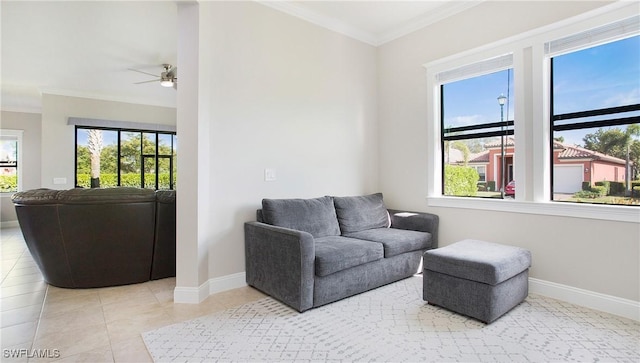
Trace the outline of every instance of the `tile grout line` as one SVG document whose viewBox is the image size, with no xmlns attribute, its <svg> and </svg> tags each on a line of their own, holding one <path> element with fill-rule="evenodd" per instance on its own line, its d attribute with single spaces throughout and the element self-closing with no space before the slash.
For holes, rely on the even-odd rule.
<svg viewBox="0 0 640 363">
<path fill-rule="evenodd" d="M 45 295 L 41 303 L 40 312 L 40 313 L 36 322 L 36 328 L 34 331 L 33 338 L 32 336 L 30 347 L 30 351 L 33 351 L 36 340 L 40 326 L 43 316 L 45 304 L 48 296 L 50 286 L 47 282 L 47 286 L 45 290 Z"/>
<path fill-rule="evenodd" d="M 104 307 L 105 305 L 102 296 L 99 291 L 96 291 L 100 304 L 100 309 L 102 313 L 102 317 L 107 336 L 109 343 L 109 349 L 111 353 L 111 358 L 113 363 L 115 363 L 115 353 L 113 348 L 113 344 L 112 337 L 110 333 L 109 328 L 106 322 L 106 315 Z"/>
<path fill-rule="evenodd" d="M 20 259 L 23 257 L 24 253 L 28 252 L 28 249 L 25 244 L 25 246 L 20 254 L 20 256 L 14 260 L 12 267 L 7 272 L 2 278 L 2 281 L 0 281 L 0 286 L 2 286 L 8 277 L 15 268 Z"/>
</svg>

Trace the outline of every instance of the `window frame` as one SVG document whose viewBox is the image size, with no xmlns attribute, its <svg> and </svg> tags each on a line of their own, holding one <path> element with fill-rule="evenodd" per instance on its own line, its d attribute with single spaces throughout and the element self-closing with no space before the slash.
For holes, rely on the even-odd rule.
<svg viewBox="0 0 640 363">
<path fill-rule="evenodd" d="M 430 157 L 427 167 L 427 205 L 431 207 L 443 207 L 582 218 L 640 223 L 640 208 L 633 206 L 584 204 L 555 202 L 551 200 L 551 170 L 549 145 L 551 140 L 549 87 L 550 83 L 550 63 L 545 51 L 545 43 L 637 15 L 637 7 L 619 1 L 584 14 L 473 49 L 423 64 L 426 70 L 427 116 L 427 153 Z M 440 108 L 441 104 L 437 74 L 457 67 L 495 57 L 506 53 L 513 53 L 514 91 L 518 96 L 514 101 L 514 136 L 519 152 L 514 155 L 515 174 L 513 179 L 518 180 L 518 192 L 514 200 L 508 202 L 481 198 L 442 196 L 442 161 Z"/>
<path fill-rule="evenodd" d="M 553 153 L 554 147 L 554 132 L 559 131 L 567 131 L 638 124 L 640 123 L 640 116 L 628 116 L 620 115 L 629 112 L 633 112 L 640 111 L 640 103 L 620 106 L 601 108 L 594 108 L 558 114 L 555 114 L 554 107 L 554 58 L 557 57 L 619 41 L 629 38 L 640 36 L 640 31 L 639 33 L 629 36 L 621 36 L 601 41 L 595 41 L 576 48 L 560 52 L 548 54 L 550 84 L 549 85 L 549 106 L 550 138 L 549 147 L 551 180 L 550 178 L 551 200 L 554 201 L 554 187 L 553 183 L 555 166 Z M 610 116 L 607 118 L 598 120 L 586 121 L 580 121 L 583 119 L 592 117 L 594 116 Z M 629 172 L 625 165 L 625 173 Z"/>
<path fill-rule="evenodd" d="M 513 67 L 512 60 L 506 64 L 503 61 L 491 68 L 483 67 L 483 71 L 473 72 L 468 75 L 462 75 L 446 82 L 439 80 L 438 85 L 439 85 L 440 115 L 439 119 L 441 132 L 440 138 L 442 154 L 442 194 L 444 197 L 445 179 L 444 171 L 445 163 L 445 158 L 444 154 L 445 144 L 448 141 L 470 140 L 488 137 L 500 137 L 502 151 L 501 155 L 507 156 L 504 151 L 507 147 L 508 142 L 504 139 L 514 135 L 514 120 L 508 120 L 510 104 L 512 101 L 513 96 L 506 96 L 507 114 L 506 119 L 500 121 L 447 128 L 444 124 L 444 101 L 443 96 L 445 92 L 445 84 L 455 82 L 491 74 L 496 72 L 509 71 L 513 73 Z M 501 171 L 500 184 L 500 200 L 506 200 L 505 191 L 506 185 L 509 181 Z M 500 58 L 511 58 L 512 55 L 502 55 L 502 56 L 489 59 L 467 65 L 459 68 L 476 68 L 476 66 Z M 486 182 L 487 173 L 486 175 L 487 166 L 483 164 L 485 180 L 480 182 Z M 496 197 L 483 197 L 475 196 L 472 198 L 491 198 L 496 199 Z M 500 161 L 501 165 L 505 162 L 506 158 Z M 452 197 L 461 197 L 454 195 L 448 195 Z M 477 170 L 477 166 L 470 166 Z"/>
<path fill-rule="evenodd" d="M 169 190 L 175 190 L 174 180 L 175 176 L 173 171 L 175 162 L 176 152 L 176 146 L 174 141 L 177 137 L 177 133 L 172 131 L 164 131 L 136 129 L 106 127 L 79 125 L 75 125 L 74 134 L 75 141 L 74 156 L 74 185 L 78 185 L 78 129 L 91 130 L 91 129 L 117 132 L 117 161 L 116 165 L 117 169 L 117 186 L 121 186 L 121 154 L 122 132 L 140 133 L 141 137 L 141 142 L 145 134 L 154 134 L 155 154 L 145 154 L 141 144 L 140 156 L 141 175 L 140 176 L 140 188 L 145 188 L 145 179 L 144 166 L 145 158 L 154 157 L 155 161 L 155 190 L 159 190 L 159 177 L 158 168 L 159 164 L 158 160 L 161 158 L 169 158 Z M 159 140 L 161 134 L 171 136 L 171 155 L 159 154 Z"/>
<path fill-rule="evenodd" d="M 478 182 L 481 183 L 486 183 L 486 173 L 487 165 L 469 165 L 469 167 L 474 168 L 480 177 Z M 481 167 L 484 171 L 481 173 L 480 174 L 480 169 Z M 484 176 L 484 180 L 482 180 L 482 176 Z"/>
<path fill-rule="evenodd" d="M 23 169 L 22 163 L 23 159 L 22 153 L 23 139 L 24 130 L 6 129 L 0 129 L 0 137 L 15 138 L 17 143 L 17 149 L 16 151 L 17 155 L 16 159 L 16 163 L 17 189 L 16 191 L 0 192 L 0 195 L 10 195 L 16 192 L 22 191 L 23 189 L 22 177 L 23 173 L 22 171 Z"/>
</svg>

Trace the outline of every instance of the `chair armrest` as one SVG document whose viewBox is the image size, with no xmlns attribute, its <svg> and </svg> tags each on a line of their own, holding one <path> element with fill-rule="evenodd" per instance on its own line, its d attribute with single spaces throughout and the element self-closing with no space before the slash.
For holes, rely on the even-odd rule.
<svg viewBox="0 0 640 363">
<path fill-rule="evenodd" d="M 418 231 L 431 233 L 432 239 L 432 244 L 430 248 L 437 248 L 438 242 L 438 237 L 439 217 L 435 214 L 420 212 L 411 212 L 389 209 L 388 211 L 391 218 L 391 227 L 401 229 Z"/>
<path fill-rule="evenodd" d="M 258 222 L 246 222 L 244 227 L 245 233 L 245 246 L 246 280 L 248 284 L 255 287 L 301 312 L 313 307 L 314 272 L 315 268 L 315 246 L 313 236 L 309 233 Z"/>
</svg>

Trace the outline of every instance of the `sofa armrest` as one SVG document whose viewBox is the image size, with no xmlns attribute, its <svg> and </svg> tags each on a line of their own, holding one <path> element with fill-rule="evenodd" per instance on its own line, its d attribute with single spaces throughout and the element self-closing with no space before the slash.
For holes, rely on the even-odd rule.
<svg viewBox="0 0 640 363">
<path fill-rule="evenodd" d="M 390 209 L 388 211 L 391 218 L 391 227 L 401 229 L 418 231 L 431 233 L 432 239 L 432 244 L 429 248 L 437 248 L 438 242 L 438 237 L 439 217 L 435 214 L 420 212 L 412 212 Z"/>
<path fill-rule="evenodd" d="M 315 248 L 313 236 L 309 233 L 258 222 L 246 222 L 244 227 L 245 233 L 245 247 L 246 279 L 247 283 L 292 307 L 301 312 L 313 307 L 314 274 L 315 268 Z"/>
</svg>

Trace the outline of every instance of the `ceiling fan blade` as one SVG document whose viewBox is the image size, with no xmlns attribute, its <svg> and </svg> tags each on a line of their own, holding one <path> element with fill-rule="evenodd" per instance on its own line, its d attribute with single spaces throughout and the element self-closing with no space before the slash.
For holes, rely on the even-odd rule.
<svg viewBox="0 0 640 363">
<path fill-rule="evenodd" d="M 158 75 L 156 74 L 154 74 L 138 70 L 134 69 L 128 68 L 128 70 L 144 74 L 149 75 L 154 77 L 158 77 Z"/>
<path fill-rule="evenodd" d="M 161 80 L 159 79 L 153 79 L 155 80 L 151 80 L 139 82 L 135 82 L 134 84 L 141 84 L 146 83 L 157 82 Z"/>
</svg>

